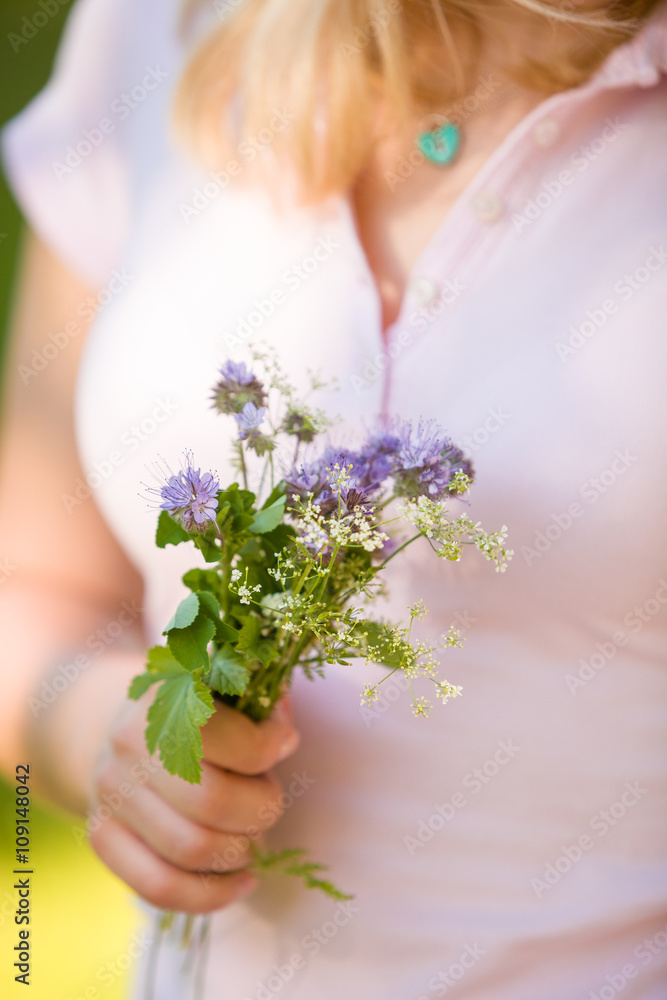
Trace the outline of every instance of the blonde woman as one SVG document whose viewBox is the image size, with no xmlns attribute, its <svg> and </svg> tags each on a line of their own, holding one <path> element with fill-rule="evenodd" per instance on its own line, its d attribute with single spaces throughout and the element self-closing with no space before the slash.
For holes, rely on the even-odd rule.
<svg viewBox="0 0 667 1000">
<path fill-rule="evenodd" d="M 609 4 L 500 0 L 220 0 L 181 7 L 180 0 L 81 0 L 74 6 L 51 84 L 5 131 L 4 155 L 12 185 L 31 225 L 5 382 L 1 553 L 13 568 L 0 592 L 5 678 L 0 736 L 5 769 L 27 756 L 42 793 L 88 816 L 91 845 L 108 866 L 152 906 L 214 915 L 204 990 L 209 999 L 412 1000 L 446 995 L 467 1000 L 660 1000 L 667 989 L 667 853 L 665 849 L 667 585 L 665 515 L 667 236 L 667 8 L 647 0 Z M 415 555 L 391 581 L 390 616 L 421 596 L 431 610 L 425 635 L 458 626 L 466 640 L 447 665 L 465 696 L 426 721 L 413 718 L 399 685 L 370 711 L 358 707 L 369 666 L 332 667 L 325 681 L 298 680 L 281 714 L 258 726 L 223 708 L 206 728 L 204 783 L 190 788 L 145 757 L 144 705 L 126 702 L 126 689 L 181 595 L 179 576 L 193 557 L 153 547 L 153 516 L 136 495 L 147 463 L 194 448 L 200 464 L 225 474 L 226 434 L 207 404 L 217 365 L 254 343 L 271 343 L 297 382 L 310 366 L 338 377 L 341 389 L 325 402 L 353 428 L 379 412 L 438 419 L 473 458 L 477 473 L 470 516 L 509 525 L 515 560 L 503 578 L 474 557 L 449 568 Z M 356 897 L 342 906 L 279 880 L 258 883 L 247 874 L 246 834 L 268 829 L 269 844 L 305 844 Z M 183 998 L 178 948 L 169 944 L 159 962 L 157 998 Z"/>
</svg>

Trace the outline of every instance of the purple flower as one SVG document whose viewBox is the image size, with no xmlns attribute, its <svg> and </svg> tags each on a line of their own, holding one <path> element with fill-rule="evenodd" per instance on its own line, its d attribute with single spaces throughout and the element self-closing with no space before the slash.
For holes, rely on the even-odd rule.
<svg viewBox="0 0 667 1000">
<path fill-rule="evenodd" d="M 266 393 L 263 385 L 251 370 L 242 362 L 227 360 L 221 367 L 219 371 L 220 377 L 213 390 L 213 402 L 218 411 L 225 414 L 240 413 L 249 402 L 261 408 L 266 402 Z"/>
<path fill-rule="evenodd" d="M 446 493 L 456 471 L 461 470 L 469 474 L 473 473 L 471 464 L 435 421 L 420 419 L 416 427 L 408 421 L 396 424 L 398 443 L 393 471 L 397 494 L 411 497 L 425 495 L 438 500 Z"/>
<path fill-rule="evenodd" d="M 148 487 L 149 492 L 158 494 L 161 499 L 159 508 L 165 510 L 188 532 L 205 532 L 207 521 L 215 522 L 218 503 L 217 494 L 221 486 L 212 473 L 202 473 L 200 469 L 195 469 L 192 463 L 192 452 L 185 452 L 185 464 L 177 475 L 170 472 L 165 484 L 158 489 Z"/>
<path fill-rule="evenodd" d="M 252 402 L 246 402 L 240 412 L 234 413 L 234 418 L 239 426 L 239 439 L 244 440 L 261 426 L 266 414 L 266 407 L 259 408 Z"/>
<path fill-rule="evenodd" d="M 348 487 L 340 489 L 341 510 L 343 515 L 350 514 L 355 511 L 360 511 L 364 514 L 369 516 L 373 513 L 372 498 L 368 492 L 351 481 Z"/>
<path fill-rule="evenodd" d="M 287 488 L 287 492 L 289 496 L 305 500 L 308 494 L 319 495 L 326 485 L 327 481 L 326 472 L 322 469 L 321 462 L 310 462 L 290 470 L 283 478 Z"/>
<path fill-rule="evenodd" d="M 340 510 L 344 516 L 360 509 L 366 514 L 370 514 L 372 509 L 370 505 L 375 487 L 359 481 L 355 472 L 359 459 L 358 454 L 328 446 L 320 456 L 288 472 L 284 477 L 288 495 L 292 501 L 297 499 L 303 501 L 310 495 L 313 503 L 326 518 Z M 329 471 L 335 469 L 336 465 L 341 469 L 348 471 L 350 477 L 345 486 L 340 488 L 336 486 Z"/>
<path fill-rule="evenodd" d="M 379 489 L 383 482 L 391 476 L 395 465 L 396 454 L 400 446 L 399 436 L 392 430 L 383 426 L 371 434 L 354 459 L 353 475 L 358 485 L 372 491 Z"/>
<path fill-rule="evenodd" d="M 220 374 L 223 379 L 231 383 L 237 383 L 240 385 L 250 385 L 255 379 L 254 373 L 246 366 L 245 362 L 235 362 L 229 359 L 220 367 Z"/>
</svg>

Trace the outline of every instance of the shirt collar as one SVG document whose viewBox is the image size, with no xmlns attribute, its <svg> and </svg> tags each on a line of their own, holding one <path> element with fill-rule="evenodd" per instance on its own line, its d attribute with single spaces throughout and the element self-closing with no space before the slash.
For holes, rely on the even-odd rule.
<svg viewBox="0 0 667 1000">
<path fill-rule="evenodd" d="M 633 86 L 650 87 L 655 85 L 660 81 L 661 75 L 667 73 L 667 0 L 663 0 L 651 13 L 644 24 L 633 38 L 615 48 L 607 57 L 600 68 L 589 81 L 601 88 Z"/>
</svg>

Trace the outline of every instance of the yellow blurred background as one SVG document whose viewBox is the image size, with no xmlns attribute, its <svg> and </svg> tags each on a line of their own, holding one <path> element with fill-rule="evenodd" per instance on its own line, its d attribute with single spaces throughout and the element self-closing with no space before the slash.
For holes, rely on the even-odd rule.
<svg viewBox="0 0 667 1000">
<path fill-rule="evenodd" d="M 82 821 L 32 803 L 30 819 L 31 835 L 31 950 L 33 954 L 30 988 L 14 981 L 14 964 L 19 927 L 13 922 L 17 901 L 13 870 L 16 865 L 14 784 L 0 783 L 0 996 L 5 1000 L 28 996 L 33 1000 L 122 1000 L 135 964 L 131 954 L 139 949 L 133 936 L 141 931 L 132 894 L 100 864 L 81 836 Z M 5 122 L 26 104 L 48 78 L 56 46 L 71 5 L 67 0 L 4 0 L 0 8 L 0 122 Z M 4 345 L 22 223 L 20 215 L 4 182 L 0 180 L 0 314 Z"/>
</svg>

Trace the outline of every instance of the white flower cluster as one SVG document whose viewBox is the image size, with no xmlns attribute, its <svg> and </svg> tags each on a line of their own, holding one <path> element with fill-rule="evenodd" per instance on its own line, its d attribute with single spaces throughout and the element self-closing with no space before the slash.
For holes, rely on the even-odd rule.
<svg viewBox="0 0 667 1000">
<path fill-rule="evenodd" d="M 367 663 L 386 664 L 398 664 L 375 685 L 366 684 L 362 697 L 362 704 L 369 705 L 378 699 L 380 685 L 399 669 L 406 677 L 411 691 L 413 714 L 427 717 L 432 708 L 432 703 L 424 696 L 416 697 L 412 689 L 411 681 L 420 677 L 430 679 L 436 688 L 436 696 L 444 703 L 462 693 L 462 688 L 438 677 L 439 662 L 433 654 L 439 649 L 450 646 L 462 646 L 462 641 L 459 632 L 453 627 L 441 637 L 442 641 L 437 645 L 432 645 L 427 642 L 411 640 L 410 634 L 414 620 L 422 621 L 428 612 L 421 600 L 409 608 L 411 621 L 409 626 L 384 626 L 373 642 L 358 643 L 363 649 Z M 368 640 L 368 632 L 363 636 Z"/>
<path fill-rule="evenodd" d="M 428 538 L 437 538 L 441 534 L 444 527 L 449 525 L 449 514 L 445 500 L 435 501 L 425 496 L 420 496 L 415 499 L 403 500 L 399 506 L 399 511 L 401 515 L 408 523 L 413 525 Z"/>
<path fill-rule="evenodd" d="M 246 585 L 241 585 L 238 590 L 237 593 L 240 599 L 240 603 L 245 604 L 250 604 L 253 592 L 254 593 L 261 591 L 261 586 L 257 585 L 253 587 L 249 587 Z"/>
<path fill-rule="evenodd" d="M 366 551 L 371 552 L 382 548 L 388 536 L 374 525 L 368 515 L 360 509 L 338 520 L 331 521 L 327 524 L 332 541 L 343 547 L 358 545 Z"/>
<path fill-rule="evenodd" d="M 438 555 L 451 561 L 459 561 L 464 544 L 472 544 L 489 560 L 495 563 L 495 571 L 504 572 L 514 552 L 504 548 L 508 530 L 506 524 L 497 532 L 489 533 L 485 532 L 480 522 L 474 522 L 464 513 L 453 519 L 451 518 L 444 499 L 435 501 L 425 496 L 421 496 L 416 499 L 404 500 L 401 505 L 400 510 L 402 517 L 435 543 Z"/>
<path fill-rule="evenodd" d="M 241 571 L 237 569 L 233 569 L 230 575 L 229 591 L 238 595 L 241 604 L 250 604 L 254 593 L 261 591 L 261 585 L 256 585 L 251 588 L 248 584 L 248 571 L 246 567 L 244 583 L 236 588 L 233 585 L 241 579 L 242 575 Z"/>
</svg>

